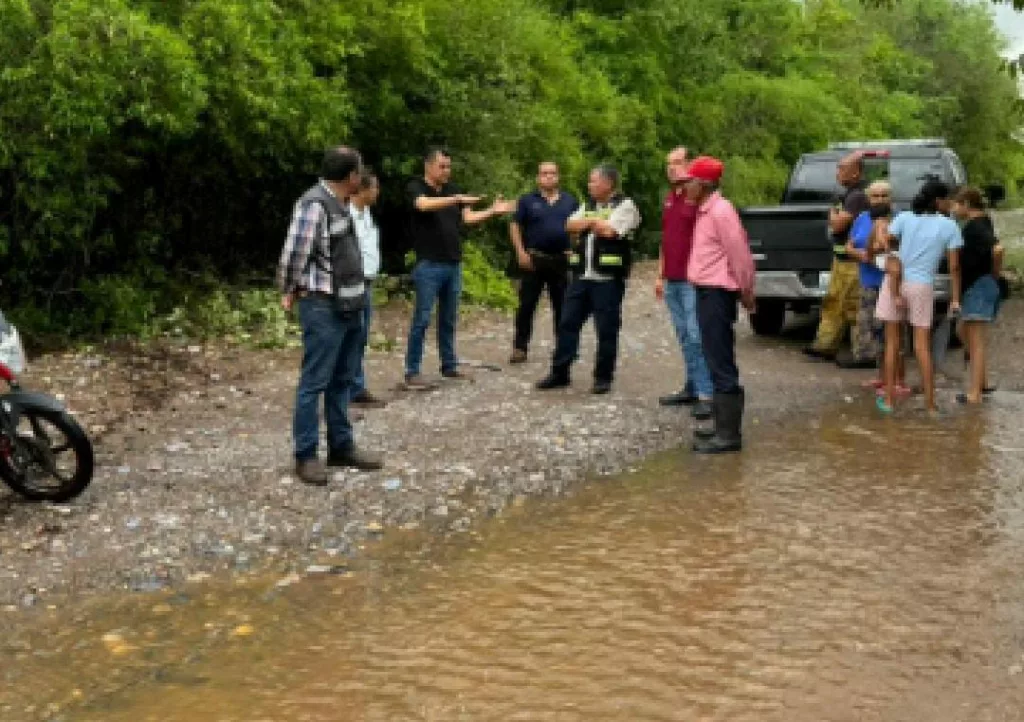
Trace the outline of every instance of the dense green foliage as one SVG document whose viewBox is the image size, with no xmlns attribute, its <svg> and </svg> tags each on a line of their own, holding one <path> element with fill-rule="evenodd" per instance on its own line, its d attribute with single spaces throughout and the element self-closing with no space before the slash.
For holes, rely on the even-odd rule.
<svg viewBox="0 0 1024 722">
<path fill-rule="evenodd" d="M 538 159 L 559 160 L 568 186 L 580 191 L 588 164 L 611 159 L 624 170 L 627 190 L 641 202 L 649 229 L 656 224 L 665 150 L 679 143 L 723 156 L 728 163 L 726 190 L 740 203 L 774 201 L 796 156 L 835 139 L 943 135 L 960 151 L 975 181 L 1010 182 L 1024 175 L 1024 154 L 1013 136 L 1020 124 L 1016 82 L 1001 69 L 999 38 L 983 5 L 946 0 L 867 2 L 852 0 L 388 0 L 0 0 L 0 253 L 4 268 L 0 305 L 17 307 L 22 326 L 71 333 L 137 332 L 193 302 L 197 278 L 231 281 L 246 273 L 271 278 L 292 203 L 313 177 L 322 147 L 343 141 L 359 147 L 383 176 L 382 223 L 389 270 L 400 273 L 405 246 L 400 209 L 402 182 L 420 169 L 419 154 L 428 143 L 444 142 L 454 154 L 456 180 L 476 193 L 513 195 L 528 188 Z M 502 223 L 476 230 L 466 297 L 503 304 L 511 297 L 482 259 L 500 265 Z M 238 299 L 225 293 L 221 307 L 237 305 Z"/>
</svg>

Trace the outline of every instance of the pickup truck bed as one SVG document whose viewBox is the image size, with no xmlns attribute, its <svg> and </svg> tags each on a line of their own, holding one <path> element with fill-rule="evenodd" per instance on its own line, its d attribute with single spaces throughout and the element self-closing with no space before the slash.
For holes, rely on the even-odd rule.
<svg viewBox="0 0 1024 722">
<path fill-rule="evenodd" d="M 832 265 L 832 250 L 828 235 L 828 206 L 814 206 L 747 207 L 739 213 L 746 229 L 757 272 L 756 296 L 760 299 L 787 299 L 791 301 L 819 299 L 824 295 L 828 282 L 827 273 Z"/>
<path fill-rule="evenodd" d="M 928 178 L 937 177 L 953 185 L 965 183 L 966 175 L 956 154 L 939 139 L 871 141 L 838 144 L 826 151 L 804 154 L 793 169 L 780 206 L 743 208 L 739 212 L 747 232 L 756 266 L 756 313 L 751 316 L 752 327 L 759 335 L 775 335 L 783 329 L 787 309 L 806 313 L 819 304 L 827 292 L 833 259 L 828 227 L 829 204 L 839 190 L 834 176 L 837 162 L 855 147 L 864 153 L 867 178 L 886 177 L 892 183 L 894 211 L 898 212 L 907 208 L 921 184 Z M 941 274 L 936 283 L 937 308 L 943 313 L 949 295 L 949 277 Z"/>
<path fill-rule="evenodd" d="M 751 318 L 752 328 L 760 335 L 776 335 L 783 329 L 787 309 L 805 314 L 821 302 L 828 289 L 832 259 L 832 248 L 827 233 L 828 206 L 793 205 L 776 207 L 751 207 L 740 210 L 740 216 L 747 232 L 756 270 L 755 294 L 757 301 L 757 311 Z M 937 307 L 943 312 L 949 296 L 949 279 L 944 261 L 935 285 Z"/>
</svg>

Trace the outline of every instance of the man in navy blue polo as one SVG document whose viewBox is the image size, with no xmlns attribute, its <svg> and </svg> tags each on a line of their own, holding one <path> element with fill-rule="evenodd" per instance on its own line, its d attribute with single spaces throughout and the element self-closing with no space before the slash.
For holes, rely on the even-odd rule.
<svg viewBox="0 0 1024 722">
<path fill-rule="evenodd" d="M 519 288 L 519 304 L 515 321 L 515 336 L 510 363 L 514 364 L 526 362 L 536 308 L 546 285 L 551 304 L 555 330 L 557 334 L 567 283 L 569 239 L 565 223 L 579 206 L 575 197 L 559 189 L 559 169 L 555 162 L 543 162 L 538 167 L 537 190 L 519 198 L 516 212 L 510 224 L 510 235 L 521 276 Z"/>
</svg>

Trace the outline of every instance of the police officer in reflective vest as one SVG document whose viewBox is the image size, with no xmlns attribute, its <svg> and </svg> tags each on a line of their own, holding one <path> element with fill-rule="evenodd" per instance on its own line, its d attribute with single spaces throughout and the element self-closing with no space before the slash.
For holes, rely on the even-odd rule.
<svg viewBox="0 0 1024 722">
<path fill-rule="evenodd" d="M 590 173 L 588 184 L 589 200 L 571 216 L 566 224 L 572 243 L 569 259 L 571 282 L 567 290 L 557 335 L 557 342 L 549 375 L 536 385 L 543 390 L 565 387 L 570 384 L 570 367 L 577 356 L 580 332 L 588 317 L 593 315 L 597 331 L 598 344 L 592 393 L 605 394 L 611 390 L 617 357 L 618 336 L 621 325 L 621 309 L 631 262 L 631 243 L 642 218 L 634 202 L 617 191 L 619 174 L 612 165 L 600 165 Z"/>
</svg>

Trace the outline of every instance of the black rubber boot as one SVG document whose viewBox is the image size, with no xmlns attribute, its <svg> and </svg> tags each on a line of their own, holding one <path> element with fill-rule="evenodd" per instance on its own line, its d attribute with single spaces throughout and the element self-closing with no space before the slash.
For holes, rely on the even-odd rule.
<svg viewBox="0 0 1024 722">
<path fill-rule="evenodd" d="M 709 405 L 711 414 L 710 419 L 711 423 L 701 426 L 696 426 L 694 429 L 695 444 L 702 440 L 706 441 L 715 437 L 716 433 L 718 413 L 718 407 L 713 398 Z"/>
<path fill-rule="evenodd" d="M 715 394 L 714 400 L 715 414 L 715 435 L 708 439 L 699 439 L 694 442 L 693 448 L 695 452 L 703 454 L 720 454 L 740 451 L 742 447 L 741 427 L 745 401 L 745 392 L 741 389 L 737 394 Z"/>
</svg>

